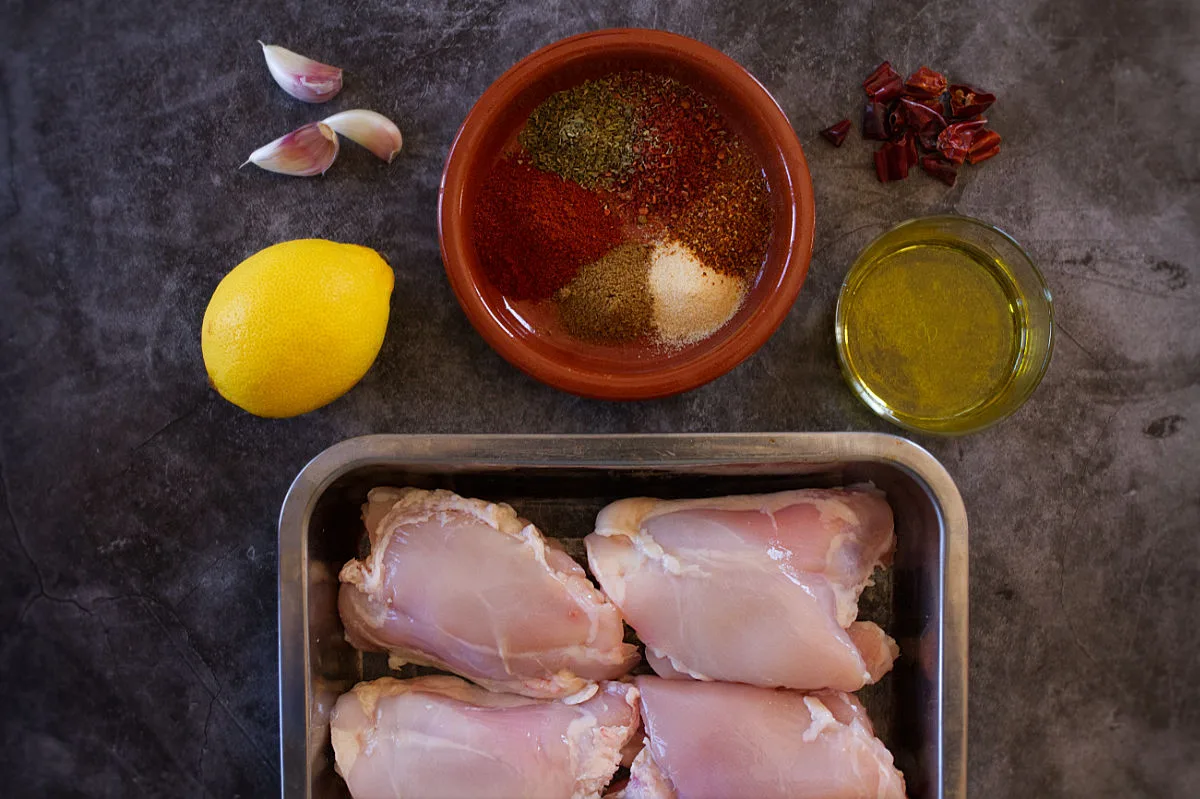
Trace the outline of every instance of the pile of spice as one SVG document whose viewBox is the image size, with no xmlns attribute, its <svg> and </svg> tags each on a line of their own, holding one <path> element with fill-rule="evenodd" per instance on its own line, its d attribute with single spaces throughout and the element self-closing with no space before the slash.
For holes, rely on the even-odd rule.
<svg viewBox="0 0 1200 799">
<path fill-rule="evenodd" d="M 614 187 L 621 210 L 643 225 L 653 221 L 669 223 L 689 204 L 701 198 L 714 182 L 732 153 L 742 153 L 749 162 L 752 158 L 744 142 L 731 132 L 716 109 L 693 89 L 669 77 L 641 72 L 615 74 L 612 85 L 623 101 L 635 109 L 640 136 L 635 148 L 638 158 L 637 168 L 619 176 Z"/>
<path fill-rule="evenodd" d="M 658 332 L 665 341 L 673 345 L 685 345 L 704 339 L 722 327 L 740 306 L 745 290 L 745 283 L 736 277 L 710 269 L 685 245 L 674 243 L 656 245 L 652 255 L 649 279 L 653 301 L 653 317 Z"/>
<path fill-rule="evenodd" d="M 499 160 L 484 184 L 475 209 L 473 236 L 483 268 L 500 292 L 513 299 L 544 299 L 552 296 L 558 288 L 572 280 L 583 264 L 596 260 L 621 242 L 620 226 L 608 213 L 600 197 L 579 185 L 538 169 L 520 157 Z"/>
<path fill-rule="evenodd" d="M 567 331 L 581 339 L 591 341 L 630 341 L 646 336 L 652 329 L 654 308 L 649 279 L 651 247 L 645 244 L 627 243 L 616 247 L 596 261 L 582 267 L 573 281 L 556 294 L 560 316 Z"/>
<path fill-rule="evenodd" d="M 614 180 L 626 174 L 634 163 L 636 129 L 632 108 L 617 95 L 611 78 L 586 82 L 576 87 L 554 94 L 533 111 L 519 135 L 519 140 L 535 166 L 586 187 L 610 186 Z"/>
<path fill-rule="evenodd" d="M 995 96 L 963 84 L 950 85 L 944 75 L 922 66 L 906 80 L 885 61 L 862 83 L 867 99 L 863 112 L 862 134 L 865 139 L 885 142 L 874 155 L 877 178 L 883 183 L 907 178 L 909 169 L 919 163 L 924 171 L 952 187 L 963 163 L 977 164 L 999 154 L 1001 138 L 997 132 L 986 128 L 987 120 L 981 116 L 995 101 Z M 851 129 L 850 119 L 844 119 L 820 133 L 835 146 L 840 147 Z"/>
<path fill-rule="evenodd" d="M 764 259 L 771 232 L 769 194 L 760 169 L 745 148 L 730 148 L 717 154 L 722 166 L 716 170 L 709 188 L 695 201 L 682 210 L 675 232 L 681 242 L 689 246 L 702 261 L 723 273 L 748 279 L 753 278 Z"/>
<path fill-rule="evenodd" d="M 616 72 L 551 95 L 533 111 L 517 137 L 517 150 L 500 159 L 484 182 L 474 213 L 473 238 L 482 266 L 496 287 L 510 299 L 551 302 L 564 331 L 580 340 L 611 345 L 642 341 L 673 347 L 695 343 L 718 331 L 736 312 L 765 259 L 772 231 L 769 186 L 751 150 L 703 96 L 673 78 L 637 70 Z"/>
</svg>

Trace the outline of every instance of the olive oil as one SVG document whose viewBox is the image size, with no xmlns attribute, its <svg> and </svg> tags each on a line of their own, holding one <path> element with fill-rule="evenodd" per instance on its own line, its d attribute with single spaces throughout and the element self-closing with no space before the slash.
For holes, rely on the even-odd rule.
<svg viewBox="0 0 1200 799">
<path fill-rule="evenodd" d="M 1017 272 L 997 248 L 985 247 L 948 233 L 934 223 L 957 218 L 936 218 L 906 223 L 877 240 L 860 257 L 843 286 L 837 313 L 837 334 L 842 367 L 851 386 L 871 408 L 904 426 L 932 432 L 959 433 L 982 426 L 1008 413 L 1029 394 L 1017 383 L 1028 382 L 1030 344 L 1028 304 Z M 1036 385 L 1049 354 L 1049 320 L 1047 316 L 1044 347 L 1032 385 Z"/>
</svg>

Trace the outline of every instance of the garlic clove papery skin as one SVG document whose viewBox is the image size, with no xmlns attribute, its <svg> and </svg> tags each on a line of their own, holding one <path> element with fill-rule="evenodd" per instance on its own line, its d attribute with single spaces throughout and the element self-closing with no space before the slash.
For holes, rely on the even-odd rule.
<svg viewBox="0 0 1200 799">
<path fill-rule="evenodd" d="M 278 85 L 293 98 L 309 103 L 323 103 L 329 101 L 341 91 L 343 83 L 342 69 L 321 63 L 276 45 L 267 45 L 259 40 L 270 73 Z"/>
<path fill-rule="evenodd" d="M 334 162 L 339 150 L 338 136 L 330 127 L 320 122 L 314 122 L 305 125 L 255 150 L 246 161 L 269 171 L 292 176 L 313 176 L 324 173 Z"/>
<path fill-rule="evenodd" d="M 364 109 L 356 109 L 338 113 L 323 120 L 322 123 L 358 144 L 368 149 L 382 160 L 390 163 L 401 150 L 403 141 L 401 133 L 396 125 L 386 117 L 376 112 Z"/>
</svg>

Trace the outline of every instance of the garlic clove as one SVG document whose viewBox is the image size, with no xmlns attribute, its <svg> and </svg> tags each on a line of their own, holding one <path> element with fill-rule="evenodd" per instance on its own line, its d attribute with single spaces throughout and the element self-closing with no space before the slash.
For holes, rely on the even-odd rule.
<svg viewBox="0 0 1200 799">
<path fill-rule="evenodd" d="M 391 163 L 402 147 L 402 134 L 391 120 L 376 112 L 364 109 L 355 109 L 338 113 L 323 120 L 322 123 L 358 144 L 368 149 L 381 159 Z"/>
<path fill-rule="evenodd" d="M 324 173 L 333 163 L 339 151 L 338 135 L 328 126 L 319 121 L 305 125 L 255 150 L 244 163 L 252 163 L 268 171 L 295 176 L 312 176 Z"/>
<path fill-rule="evenodd" d="M 299 100 L 310 103 L 325 103 L 338 94 L 342 88 L 342 69 L 318 62 L 276 45 L 267 45 L 259 40 L 270 73 L 280 87 L 291 96 Z"/>
</svg>

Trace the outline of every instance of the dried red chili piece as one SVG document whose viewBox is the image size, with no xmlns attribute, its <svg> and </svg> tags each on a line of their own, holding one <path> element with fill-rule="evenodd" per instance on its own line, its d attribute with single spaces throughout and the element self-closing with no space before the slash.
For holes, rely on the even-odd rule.
<svg viewBox="0 0 1200 799">
<path fill-rule="evenodd" d="M 923 147 L 930 150 L 937 149 L 937 137 L 946 126 L 945 119 L 938 111 L 925 104 L 904 96 L 900 102 L 904 108 L 909 130 L 917 135 Z"/>
<path fill-rule="evenodd" d="M 849 119 L 844 119 L 834 125 L 821 131 L 819 134 L 836 147 L 840 147 L 849 133 L 852 124 Z"/>
<path fill-rule="evenodd" d="M 949 186 L 953 186 L 957 180 L 958 167 L 938 154 L 927 154 L 920 159 L 920 165 L 925 172 Z"/>
<path fill-rule="evenodd" d="M 994 103 L 996 98 L 993 94 L 979 91 L 967 85 L 951 85 L 948 91 L 951 109 L 951 116 L 957 119 L 966 119 L 981 114 Z"/>
<path fill-rule="evenodd" d="M 877 177 L 883 183 L 898 180 L 907 178 L 909 166 L 907 144 L 900 142 L 885 142 L 874 155 Z"/>
<path fill-rule="evenodd" d="M 924 99 L 904 96 L 902 99 L 906 99 L 913 103 L 918 104 L 936 113 L 945 120 L 949 120 L 948 107 L 943 101 L 944 95 L 939 97 L 930 99 Z"/>
<path fill-rule="evenodd" d="M 999 153 L 1001 140 L 999 134 L 991 130 L 982 130 L 974 137 L 967 155 L 967 160 L 972 164 L 976 164 L 995 156 Z"/>
<path fill-rule="evenodd" d="M 896 140 L 908 130 L 908 123 L 904 106 L 899 102 L 895 102 L 889 107 L 887 116 L 889 139 Z"/>
<path fill-rule="evenodd" d="M 903 90 L 903 79 L 892 67 L 889 62 L 885 61 L 878 66 L 862 84 L 867 96 L 876 102 L 886 103 L 899 96 Z"/>
<path fill-rule="evenodd" d="M 885 149 L 889 145 L 885 144 L 873 154 L 877 178 L 882 184 L 890 181 L 887 159 Z"/>
<path fill-rule="evenodd" d="M 904 96 L 912 102 L 918 103 L 931 109 L 944 116 L 946 115 L 946 108 L 943 99 L 944 95 L 932 98 L 921 98 L 908 96 Z"/>
<path fill-rule="evenodd" d="M 976 136 L 983 128 L 986 123 L 985 119 L 980 118 L 968 121 L 950 124 L 939 134 L 937 148 L 942 155 L 955 164 L 962 164 L 970 150 Z"/>
<path fill-rule="evenodd" d="M 918 161 L 918 157 L 917 136 L 910 132 L 904 133 L 899 142 L 905 146 L 906 152 L 907 166 L 911 167 L 916 165 Z"/>
<path fill-rule="evenodd" d="M 865 139 L 885 141 L 889 138 L 888 123 L 888 114 L 886 106 L 882 103 L 868 100 L 864 107 L 862 125 L 862 134 Z"/>
<path fill-rule="evenodd" d="M 925 66 L 921 67 L 904 82 L 904 94 L 913 97 L 931 99 L 939 97 L 946 91 L 947 81 L 942 74 L 934 71 Z"/>
</svg>

